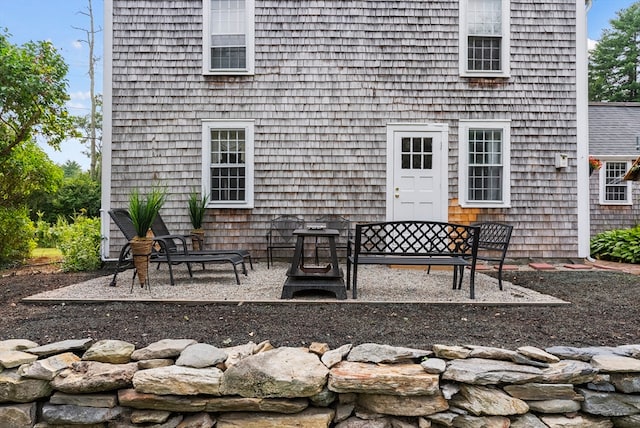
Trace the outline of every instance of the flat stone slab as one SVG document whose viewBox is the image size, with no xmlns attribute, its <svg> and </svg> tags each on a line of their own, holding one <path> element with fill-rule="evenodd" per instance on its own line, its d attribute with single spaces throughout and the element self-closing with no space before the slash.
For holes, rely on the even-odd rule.
<svg viewBox="0 0 640 428">
<path fill-rule="evenodd" d="M 553 270 L 557 269 L 552 265 L 547 263 L 529 263 L 529 265 L 532 269 L 539 270 Z"/>
<path fill-rule="evenodd" d="M 591 270 L 592 268 L 593 267 L 589 265 L 579 264 L 566 264 L 562 266 L 564 267 L 572 270 Z"/>
</svg>

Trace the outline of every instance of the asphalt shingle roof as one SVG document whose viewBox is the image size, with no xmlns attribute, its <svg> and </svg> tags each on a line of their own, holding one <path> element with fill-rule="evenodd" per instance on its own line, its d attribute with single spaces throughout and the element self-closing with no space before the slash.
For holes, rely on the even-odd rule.
<svg viewBox="0 0 640 428">
<path fill-rule="evenodd" d="M 589 154 L 602 156 L 613 155 L 628 155 L 632 157 L 640 157 L 640 148 L 638 140 L 640 136 L 640 103 L 589 103 Z"/>
</svg>

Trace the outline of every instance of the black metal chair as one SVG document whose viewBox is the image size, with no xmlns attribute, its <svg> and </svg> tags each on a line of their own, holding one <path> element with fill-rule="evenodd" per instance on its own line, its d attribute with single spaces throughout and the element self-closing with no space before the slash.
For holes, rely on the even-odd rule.
<svg viewBox="0 0 640 428">
<path fill-rule="evenodd" d="M 348 247 L 348 241 L 351 236 L 351 222 L 347 218 L 337 215 L 326 215 L 316 219 L 317 223 L 326 225 L 326 229 L 333 229 L 338 230 L 339 234 L 336 240 L 336 249 L 344 251 L 346 256 L 346 251 Z M 328 250 L 329 246 L 327 242 L 320 241 L 316 241 L 315 248 L 316 265 L 319 260 L 319 250 Z"/>
<path fill-rule="evenodd" d="M 167 264 L 169 271 L 171 285 L 175 285 L 172 266 L 183 263 L 187 265 L 190 277 L 194 276 L 191 267 L 191 263 L 213 263 L 217 264 L 228 263 L 232 265 L 237 284 L 240 284 L 237 265 L 241 265 L 242 269 L 246 272 L 244 265 L 244 259 L 240 256 L 233 254 L 210 255 L 202 254 L 201 255 L 189 253 L 186 243 L 183 237 L 175 236 L 154 236 L 154 244 L 150 258 L 150 262 Z M 133 239 L 136 235 L 135 228 L 127 210 L 125 209 L 113 209 L 109 211 L 109 215 L 128 241 Z M 110 285 L 115 287 L 118 273 L 132 267 L 131 245 L 127 242 L 121 249 L 113 278 Z M 175 243 L 175 239 L 179 241 L 179 245 Z"/>
<path fill-rule="evenodd" d="M 498 262 L 498 278 L 500 291 L 503 289 L 502 280 L 502 272 L 512 232 L 513 226 L 497 222 L 479 222 L 472 225 L 480 227 L 480 231 L 478 245 L 478 251 L 477 260 L 492 262 Z"/>
<path fill-rule="evenodd" d="M 151 227 L 154 236 L 159 236 L 164 237 L 167 241 L 168 251 L 176 253 L 179 250 L 173 238 L 178 238 L 177 242 L 182 243 L 179 239 L 185 239 L 189 238 L 193 239 L 193 235 L 177 235 L 170 233 L 160 214 L 158 214 L 155 219 Z M 231 249 L 227 250 L 221 249 L 202 249 L 195 251 L 188 251 L 192 255 L 225 255 L 234 254 L 239 256 L 248 261 L 252 270 L 253 270 L 252 258 L 248 250 L 244 249 Z M 247 272 L 244 263 L 243 266 L 243 272 L 246 276 Z"/>
<path fill-rule="evenodd" d="M 305 221 L 299 217 L 291 215 L 282 215 L 271 220 L 269 229 L 266 235 L 267 247 L 267 257 L 268 269 L 273 263 L 273 250 L 295 250 L 296 240 L 293 235 L 293 231 L 305 227 Z"/>
<path fill-rule="evenodd" d="M 498 280 L 500 290 L 503 290 L 502 277 L 503 268 L 513 228 L 513 226 L 497 222 L 478 222 L 471 225 L 474 226 L 480 226 L 480 232 L 478 242 L 478 253 L 475 259 L 490 262 L 498 262 Z M 462 267 L 458 267 L 460 275 L 460 282 L 461 284 L 464 271 Z M 428 271 L 429 274 L 432 266 L 429 266 Z"/>
</svg>

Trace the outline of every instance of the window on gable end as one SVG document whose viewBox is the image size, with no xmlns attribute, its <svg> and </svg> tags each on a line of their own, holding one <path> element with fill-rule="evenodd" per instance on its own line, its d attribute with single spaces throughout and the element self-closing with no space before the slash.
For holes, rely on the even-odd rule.
<svg viewBox="0 0 640 428">
<path fill-rule="evenodd" d="M 254 121 L 237 120 L 224 121 L 212 120 L 203 121 L 202 132 L 203 143 L 202 168 L 203 184 L 205 193 L 209 198 L 209 207 L 216 208 L 254 208 L 254 166 L 253 162 L 254 138 Z"/>
<path fill-rule="evenodd" d="M 482 121 L 471 120 L 459 122 L 459 201 L 462 207 L 500 207 L 505 208 L 510 207 L 510 125 L 508 120 Z"/>
<path fill-rule="evenodd" d="M 510 72 L 509 58 L 510 44 L 510 0 L 460 0 L 460 74 L 465 77 L 508 77 Z"/>
<path fill-rule="evenodd" d="M 254 68 L 254 0 L 203 0 L 203 74 L 253 74 Z"/>
<path fill-rule="evenodd" d="M 632 161 L 623 161 L 603 160 L 603 164 L 599 171 L 599 199 L 601 205 L 632 205 L 631 186 L 632 182 L 622 180 L 625 174 L 631 166 Z"/>
</svg>

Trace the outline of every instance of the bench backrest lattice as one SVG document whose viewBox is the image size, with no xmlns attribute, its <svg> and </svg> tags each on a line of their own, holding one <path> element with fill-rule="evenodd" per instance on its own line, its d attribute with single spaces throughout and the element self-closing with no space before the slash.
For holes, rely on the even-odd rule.
<svg viewBox="0 0 640 428">
<path fill-rule="evenodd" d="M 475 255 L 474 246 L 474 238 L 477 234 L 477 227 L 440 222 L 421 222 L 417 221 L 405 222 L 391 222 L 360 224 L 356 225 L 355 242 L 355 248 L 360 249 L 356 253 L 371 255 L 392 256 L 430 257 L 441 256 L 458 257 L 471 256 Z"/>
<path fill-rule="evenodd" d="M 493 222 L 476 223 L 476 225 L 480 227 L 479 242 L 479 248 L 492 251 L 506 252 L 507 247 L 508 247 L 513 228 L 512 226 Z"/>
</svg>

